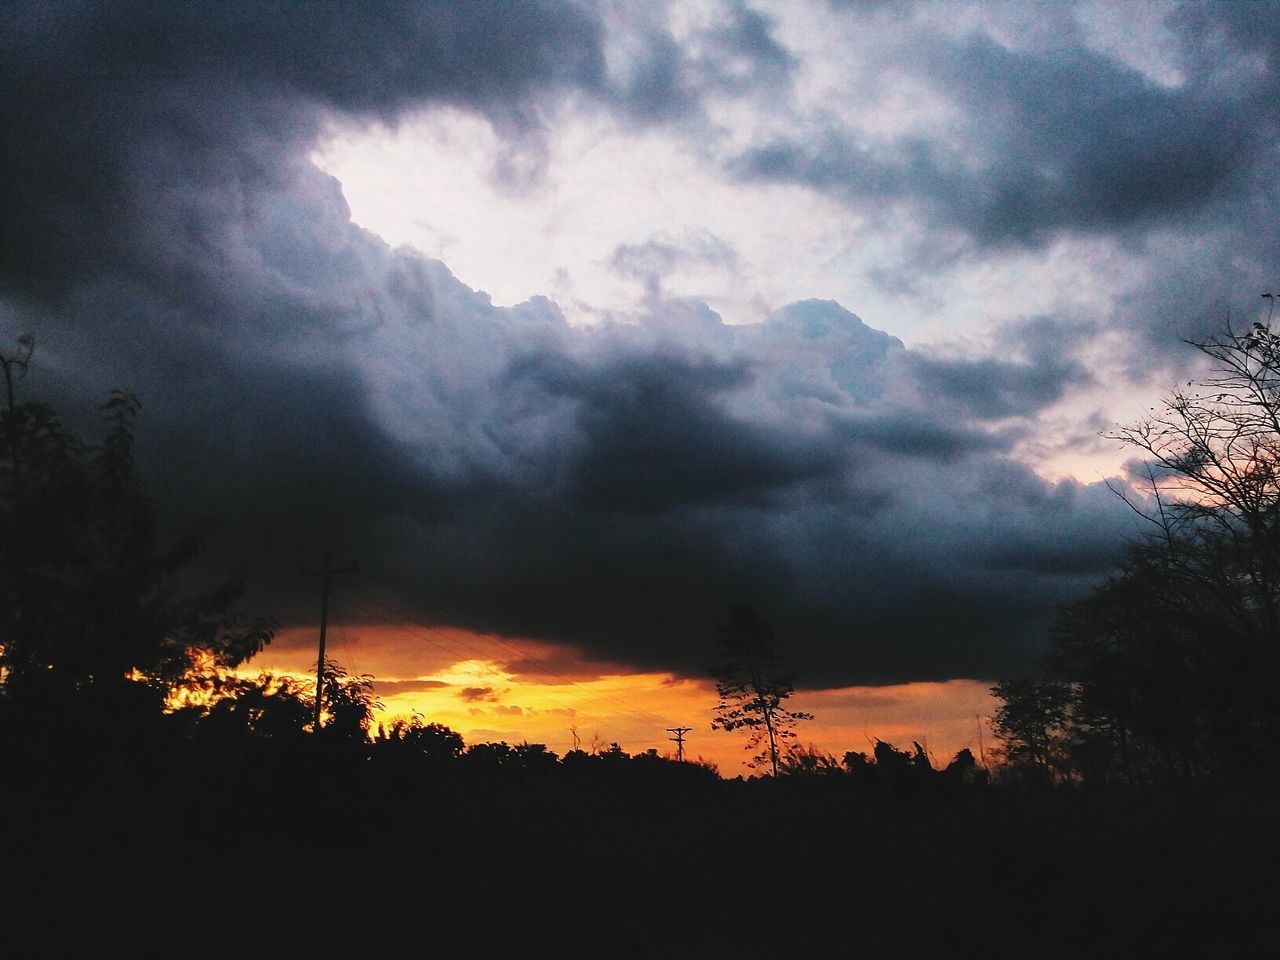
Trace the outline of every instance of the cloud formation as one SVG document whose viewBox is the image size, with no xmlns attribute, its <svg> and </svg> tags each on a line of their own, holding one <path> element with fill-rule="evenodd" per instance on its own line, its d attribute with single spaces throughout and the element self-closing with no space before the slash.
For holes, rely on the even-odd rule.
<svg viewBox="0 0 1280 960">
<path fill-rule="evenodd" d="M 715 17 L 678 32 L 652 11 L 622 25 L 593 5 L 542 2 L 490 5 L 422 2 L 358 6 L 225 4 L 8 5 L 0 17 L 0 118 L 7 132 L 0 164 L 8 211 L 0 226 L 0 291 L 17 324 L 38 328 L 40 351 L 27 389 L 82 409 L 112 386 L 134 386 L 146 406 L 141 432 L 152 487 L 175 523 L 208 513 L 224 520 L 223 551 L 251 567 L 261 602 L 289 620 L 310 616 L 311 596 L 293 572 L 300 559 L 328 549 L 400 585 L 425 621 L 572 644 L 598 660 L 698 674 L 713 658 L 714 627 L 731 601 L 756 603 L 810 686 L 999 675 L 1031 665 L 1053 604 L 1077 595 L 1106 569 L 1132 524 L 1104 485 L 1045 481 L 1015 456 L 1042 411 L 1091 379 L 1075 351 L 1092 328 L 1051 319 L 1009 332 L 1004 356 L 913 349 L 828 299 L 790 303 L 757 325 L 727 325 L 704 303 L 665 294 L 659 278 L 685 260 L 737 268 L 732 245 L 709 236 L 619 247 L 613 265 L 649 285 L 630 322 L 575 327 L 544 297 L 503 309 L 415 250 L 391 247 L 353 223 L 339 184 L 307 159 L 330 121 L 391 124 L 414 110 L 444 105 L 484 115 L 506 139 L 496 174 L 515 178 L 543 126 L 566 110 L 607 111 L 621 123 L 708 128 L 711 97 L 783 97 L 799 67 L 764 15 L 745 4 L 714 5 Z M 903 202 L 982 244 L 1041 244 L 1062 231 L 1116 231 L 1172 215 L 1174 226 L 1256 199 L 1246 189 L 1271 128 L 1250 129 L 1232 97 L 1257 103 L 1256 87 L 1232 95 L 1209 80 L 1168 91 L 1095 55 L 1012 52 L 982 38 L 934 39 L 922 70 L 964 113 L 960 145 L 988 130 L 986 148 L 962 160 L 954 144 L 901 137 L 870 145 L 837 123 L 760 139 L 731 161 L 737 176 L 801 183 L 850 203 Z"/>
<path fill-rule="evenodd" d="M 1062 232 L 1107 233 L 1129 226 L 1189 218 L 1234 190 L 1272 133 L 1253 116 L 1254 100 L 1246 93 L 1208 88 L 1196 83 L 1170 90 L 1098 55 L 1076 49 L 1045 52 L 1010 50 L 984 34 L 957 40 L 930 37 L 917 49 L 924 77 L 940 96 L 947 96 L 965 119 L 963 131 L 950 143 L 912 133 L 881 141 L 838 125 L 752 147 L 734 161 L 741 176 L 799 182 L 855 203 L 910 203 L 935 225 L 959 229 L 977 245 L 1041 245 Z"/>
<path fill-rule="evenodd" d="M 860 216 L 909 224 L 903 253 L 893 268 L 875 267 L 868 277 L 904 291 L 921 275 L 952 276 L 988 258 L 1049 255 L 1065 243 L 1100 244 L 1133 275 L 1105 321 L 1115 329 L 1131 332 L 1136 365 L 1149 362 L 1152 350 L 1167 354 L 1223 317 L 1226 304 L 1271 288 L 1280 238 L 1273 213 L 1280 198 L 1277 58 L 1280 54 L 1273 3 L 1020 4 L 1014 9 L 991 4 L 922 2 L 914 4 L 830 4 L 846 32 L 853 89 L 843 93 L 865 110 L 832 109 L 829 102 L 745 145 L 726 160 L 726 170 L 747 182 L 795 184 L 829 196 Z M 909 105 L 890 120 L 875 110 L 876 98 Z"/>
</svg>

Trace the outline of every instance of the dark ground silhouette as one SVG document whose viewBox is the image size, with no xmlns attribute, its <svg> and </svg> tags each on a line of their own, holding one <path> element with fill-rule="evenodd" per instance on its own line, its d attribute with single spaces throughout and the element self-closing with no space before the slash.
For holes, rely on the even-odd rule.
<svg viewBox="0 0 1280 960">
<path fill-rule="evenodd" d="M 1270 794 L 992 785 L 963 768 L 927 772 L 887 745 L 839 770 L 728 782 L 700 766 L 615 750 L 557 758 L 535 745 L 478 745 L 466 751 L 440 727 L 423 737 L 436 751 L 389 736 L 371 742 L 323 736 L 193 735 L 180 718 L 140 721 L 130 729 L 62 713 L 60 742 L 5 723 L 5 931 L 53 954 L 85 945 L 267 950 L 311 942 L 370 950 L 401 942 L 426 951 L 454 944 L 479 957 L 518 947 L 562 955 L 701 956 L 1150 956 L 1196 944 L 1222 949 L 1264 928 L 1274 903 L 1277 831 Z"/>
<path fill-rule="evenodd" d="M 710 768 L 616 748 L 557 757 L 540 744 L 464 744 L 457 733 L 415 717 L 373 729 L 373 684 L 330 663 L 321 684 L 327 724 L 314 730 L 315 690 L 284 678 L 243 679 L 230 671 L 272 638 L 271 623 L 238 616 L 236 578 L 202 593 L 184 593 L 178 575 L 200 546 L 194 533 L 168 549 L 132 461 L 133 397 L 119 393 L 106 405 L 107 439 L 93 446 L 70 435 L 46 406 L 4 410 L 0 472 L 2 511 L 0 745 L 3 768 L 0 918 L 8 942 L 40 956 L 125 949 L 132 953 L 413 952 L 498 956 L 510 951 L 559 956 L 1129 957 L 1191 952 L 1229 953 L 1268 933 L 1278 888 L 1272 728 L 1251 721 L 1276 717 L 1272 656 L 1252 659 L 1247 701 L 1212 690 L 1210 725 L 1174 745 L 1198 762 L 1176 763 L 1142 717 L 1168 715 L 1190 674 L 1182 662 L 1172 686 L 1148 669 L 1130 685 L 1105 672 L 1005 687 L 1005 756 L 993 779 L 966 750 L 937 771 L 921 747 L 906 751 L 884 743 L 841 760 L 795 745 L 778 758 L 778 777 L 723 780 Z M 1122 751 L 1095 768 L 1081 762 L 1091 734 L 1105 729 L 1143 757 L 1142 776 Z M 1147 713 L 1120 711 L 1114 693 L 1148 690 L 1167 698 Z M 1119 648 L 1127 665 L 1151 633 L 1146 620 Z M 1106 586 L 1097 623 L 1113 627 L 1117 589 Z M 1212 631 L 1174 632 L 1199 651 Z M 1254 762 L 1222 761 L 1231 740 Z"/>
</svg>

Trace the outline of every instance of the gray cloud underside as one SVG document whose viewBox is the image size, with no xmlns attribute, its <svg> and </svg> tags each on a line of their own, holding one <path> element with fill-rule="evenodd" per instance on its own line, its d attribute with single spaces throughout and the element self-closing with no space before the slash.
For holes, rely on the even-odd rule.
<svg viewBox="0 0 1280 960">
<path fill-rule="evenodd" d="M 1106 322 L 1131 333 L 1135 359 L 1149 363 L 1151 352 L 1174 353 L 1223 317 L 1227 304 L 1250 303 L 1274 285 L 1280 238 L 1275 213 L 1280 197 L 1280 7 L 1268 1 L 1169 4 L 1165 22 L 1181 80 L 1166 85 L 1085 45 L 1072 3 L 1016 5 L 1016 13 L 1058 24 L 1014 49 L 982 30 L 942 33 L 935 19 L 914 17 L 915 8 L 941 10 L 945 21 L 962 21 L 967 5 L 831 4 L 848 13 L 852 71 L 862 70 L 869 84 L 884 76 L 909 76 L 952 110 L 951 120 L 887 135 L 824 111 L 741 150 L 727 161 L 727 170 L 743 180 L 802 184 L 874 219 L 902 209 L 920 226 L 921 236 L 895 268 L 874 268 L 868 278 L 897 291 L 910 291 L 918 278 L 993 253 L 1042 251 L 1063 238 L 1112 239 L 1143 274 Z"/>
<path fill-rule="evenodd" d="M 64 6 L 10 3 L 0 15 L 5 218 L 0 221 L 0 283 L 14 326 L 35 326 L 40 350 L 25 390 L 82 409 L 112 386 L 133 386 L 144 398 L 143 453 L 154 490 L 175 523 L 206 514 L 222 520 L 221 552 L 251 568 L 261 604 L 288 619 L 311 617 L 314 584 L 295 575 L 297 563 L 327 549 L 404 588 L 426 620 L 580 645 L 592 658 L 693 672 L 714 661 L 713 630 L 729 601 L 752 601 L 772 623 L 807 685 L 999 675 L 1031 664 L 1052 605 L 1079 594 L 1110 563 L 1131 520 L 1102 485 L 1048 484 L 1009 456 L 1039 409 L 1088 378 L 1072 360 L 1024 350 L 1008 359 L 953 359 L 914 352 L 830 301 L 793 303 L 757 326 L 730 327 L 700 304 L 652 295 L 638 323 L 576 329 L 544 298 L 503 310 L 457 280 L 443 264 L 385 244 L 353 224 L 338 184 L 305 159 L 329 116 L 389 121 L 421 105 L 447 103 L 481 112 L 518 143 L 567 97 L 584 96 L 624 117 L 684 122 L 693 110 L 688 76 L 785 77 L 791 63 L 760 16 L 743 7 L 704 37 L 699 53 L 669 49 L 669 35 L 649 23 L 632 38 L 646 51 L 679 59 L 681 81 L 608 75 L 595 5 L 377 4 L 374 8 L 304 4 L 267 17 L 261 4 Z M 664 250 L 634 248 L 619 261 L 641 271 Z M 360 578 L 342 584 L 358 598 Z"/>
<path fill-rule="evenodd" d="M 861 140 L 839 127 L 752 148 L 735 161 L 741 176 L 800 181 L 855 203 L 904 201 L 921 206 L 935 224 L 958 227 L 981 245 L 1037 245 L 1063 231 L 1109 232 L 1128 225 L 1146 225 L 1197 211 L 1235 189 L 1271 133 L 1254 113 L 1258 99 L 1240 92 L 1158 88 L 1139 74 L 1079 50 L 1050 55 L 1011 51 L 984 36 L 959 43 L 933 39 L 920 50 L 925 77 L 960 107 L 972 130 L 957 144 L 907 136 L 885 143 Z"/>
</svg>

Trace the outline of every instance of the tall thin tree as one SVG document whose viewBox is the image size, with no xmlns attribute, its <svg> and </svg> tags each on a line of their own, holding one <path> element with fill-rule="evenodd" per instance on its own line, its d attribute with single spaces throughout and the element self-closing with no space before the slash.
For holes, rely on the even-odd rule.
<svg viewBox="0 0 1280 960">
<path fill-rule="evenodd" d="M 714 712 L 711 728 L 727 731 L 743 729 L 750 732 L 746 749 L 757 751 L 747 763 L 752 768 L 768 763 L 774 777 L 778 775 L 780 752 L 784 741 L 795 738 L 795 728 L 800 721 L 814 718 L 812 714 L 788 709 L 785 704 L 794 691 L 794 674 L 782 671 L 774 647 L 774 638 L 769 628 L 749 606 L 739 604 L 730 606 L 730 619 L 718 629 L 722 663 L 712 670 L 720 700 Z"/>
</svg>

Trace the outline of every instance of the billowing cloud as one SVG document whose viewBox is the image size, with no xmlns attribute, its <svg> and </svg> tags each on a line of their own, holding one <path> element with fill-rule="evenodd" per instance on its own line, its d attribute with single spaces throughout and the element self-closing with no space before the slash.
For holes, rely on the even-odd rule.
<svg viewBox="0 0 1280 960">
<path fill-rule="evenodd" d="M 910 202 L 941 224 L 958 226 L 981 244 L 1037 244 L 1063 230 L 1110 231 L 1127 224 L 1176 221 L 1243 188 L 1242 177 L 1274 143 L 1273 75 L 1246 65 L 1251 54 L 1272 57 L 1275 32 L 1242 27 L 1266 5 L 1200 4 L 1172 6 L 1163 26 L 1180 46 L 1178 82 L 1165 82 L 1103 51 L 1085 35 L 1088 5 L 1056 5 L 1037 19 L 1060 25 L 1055 36 L 1017 35 L 1017 18 L 995 19 L 957 5 L 919 4 L 915 16 L 853 5 L 870 42 L 857 46 L 861 68 L 880 68 L 891 60 L 894 76 L 911 75 L 952 111 L 946 127 L 922 122 L 907 131 L 885 136 L 847 121 L 816 122 L 807 130 L 753 146 L 736 160 L 742 175 L 800 181 L 855 201 Z M 1235 64 L 1205 59 L 1205 36 L 1214 37 L 1216 55 L 1240 57 Z"/>
<path fill-rule="evenodd" d="M 1235 188 L 1269 135 L 1252 115 L 1252 99 L 1237 92 L 1187 87 L 1169 90 L 1101 56 L 1084 51 L 1016 51 L 980 33 L 956 42 L 933 37 L 916 51 L 924 76 L 959 108 L 971 128 L 953 143 L 911 134 L 883 141 L 838 126 L 749 148 L 733 165 L 742 176 L 801 182 L 855 203 L 912 203 L 935 224 L 960 228 L 979 245 L 1042 244 L 1062 231 L 1109 232 L 1128 226 L 1191 216 Z"/>
<path fill-rule="evenodd" d="M 1104 484 L 1047 481 L 1016 457 L 1040 412 L 1091 380 L 1076 350 L 1089 331 L 1046 318 L 1057 348 L 1011 333 L 1007 357 L 913 349 L 830 300 L 805 300 L 775 309 L 762 324 L 730 326 L 703 302 L 666 294 L 656 281 L 628 321 L 576 327 L 545 297 L 502 308 L 414 249 L 391 247 L 353 223 L 339 184 L 306 158 L 328 122 L 389 123 L 414 110 L 442 104 L 485 115 L 518 154 L 560 110 L 614 111 L 623 123 L 687 122 L 702 96 L 779 96 L 797 67 L 763 16 L 745 4 L 716 5 L 717 17 L 680 33 L 651 13 L 627 30 L 588 5 L 439 3 L 286 7 L 282 15 L 255 4 L 66 6 L 10 3 L 0 33 L 6 139 L 0 161 L 8 211 L 0 227 L 0 288 L 17 323 L 37 327 L 40 349 L 25 390 L 76 411 L 117 385 L 143 395 L 142 456 L 154 491 L 175 524 L 209 514 L 223 521 L 218 557 L 249 566 L 261 605 L 296 623 L 313 616 L 314 588 L 295 568 L 325 552 L 359 559 L 367 583 L 394 584 L 424 622 L 575 645 L 595 660 L 695 673 L 714 660 L 714 627 L 733 600 L 757 604 L 809 685 L 995 675 L 1030 664 L 1055 603 L 1078 595 L 1105 570 L 1132 525 Z M 972 39 L 946 48 L 928 70 L 995 139 L 971 170 L 936 145 L 899 141 L 849 174 L 847 133 L 826 131 L 816 140 L 765 139 L 740 153 L 741 175 L 795 180 L 859 203 L 882 199 L 924 204 L 981 243 L 1036 243 L 1059 229 L 1110 229 L 1175 208 L 1187 217 L 1242 189 L 1261 134 L 1242 133 L 1230 162 L 1201 144 L 1214 91 L 1167 92 L 1101 61 L 1069 58 L 1050 64 Z M 743 270 L 731 243 L 708 237 L 619 247 L 613 265 L 647 281 L 689 260 Z M 1133 199 L 1126 191 L 1170 162 L 1180 179 Z M 1081 99 L 1041 102 L 1037 85 L 1078 81 Z M 1142 139 L 1168 146 L 1172 161 L 1138 156 Z M 377 593 L 357 575 L 345 583 L 357 597 Z M 459 697 L 488 702 L 493 688 L 469 687 Z M 1128 125 L 1109 98 L 1143 115 Z M 1044 111 L 1041 133 L 1018 118 Z M 984 80 L 947 79 L 971 68 Z M 980 100 L 1000 90 L 1000 109 Z"/>
<path fill-rule="evenodd" d="M 627 121 L 644 124 L 694 120 L 699 128 L 707 121 L 702 104 L 708 96 L 737 98 L 749 92 L 773 92 L 788 85 L 794 58 L 775 37 L 771 18 L 743 2 L 679 6 L 641 1 L 615 5 L 613 16 L 624 28 L 610 31 L 603 48 L 607 74 L 596 93 Z M 680 9 L 679 28 L 672 23 L 671 9 Z"/>
<path fill-rule="evenodd" d="M 287 5 L 279 9 L 249 2 L 157 4 L 142 1 L 104 6 L 7 4 L 3 16 L 5 97 L 0 113 L 9 132 L 1 164 L 9 202 L 0 242 L 8 288 L 51 293 L 63 290 L 83 270 L 108 273 L 119 283 L 137 283 L 157 295 L 181 296 L 185 308 L 219 309 L 235 240 L 266 192 L 290 188 L 297 152 L 310 146 L 327 116 L 338 113 L 385 122 L 424 102 L 450 103 L 479 111 L 514 136 L 536 125 L 542 97 L 561 87 L 593 89 L 605 83 L 600 24 L 589 11 L 572 3 L 534 2 L 506 5 L 500 12 L 477 5 L 402 0 L 366 10 L 350 6 Z"/>
<path fill-rule="evenodd" d="M 703 232 L 692 236 L 677 238 L 654 238 L 641 243 L 621 244 L 610 257 L 610 266 L 619 274 L 641 281 L 649 297 L 660 297 L 663 277 L 684 266 L 721 268 L 736 273 L 739 263 L 738 254 L 730 243 L 710 233 Z"/>
<path fill-rule="evenodd" d="M 1271 288 L 1280 237 L 1273 212 L 1280 197 L 1277 61 L 1279 47 L 1272 3 L 1032 4 L 921 3 L 913 4 L 839 4 L 848 51 L 848 86 L 833 94 L 725 158 L 728 172 L 749 182 L 796 184 L 829 197 L 895 235 L 900 246 L 891 266 L 873 265 L 866 276 L 898 293 L 914 293 L 924 274 L 936 289 L 979 262 L 1054 256 L 1054 252 L 1099 242 L 1130 275 L 1105 321 L 1131 334 L 1137 365 L 1149 364 L 1151 350 L 1169 351 L 1223 317 L 1227 303 Z M 896 115 L 877 109 L 876 99 L 903 105 Z"/>
</svg>

